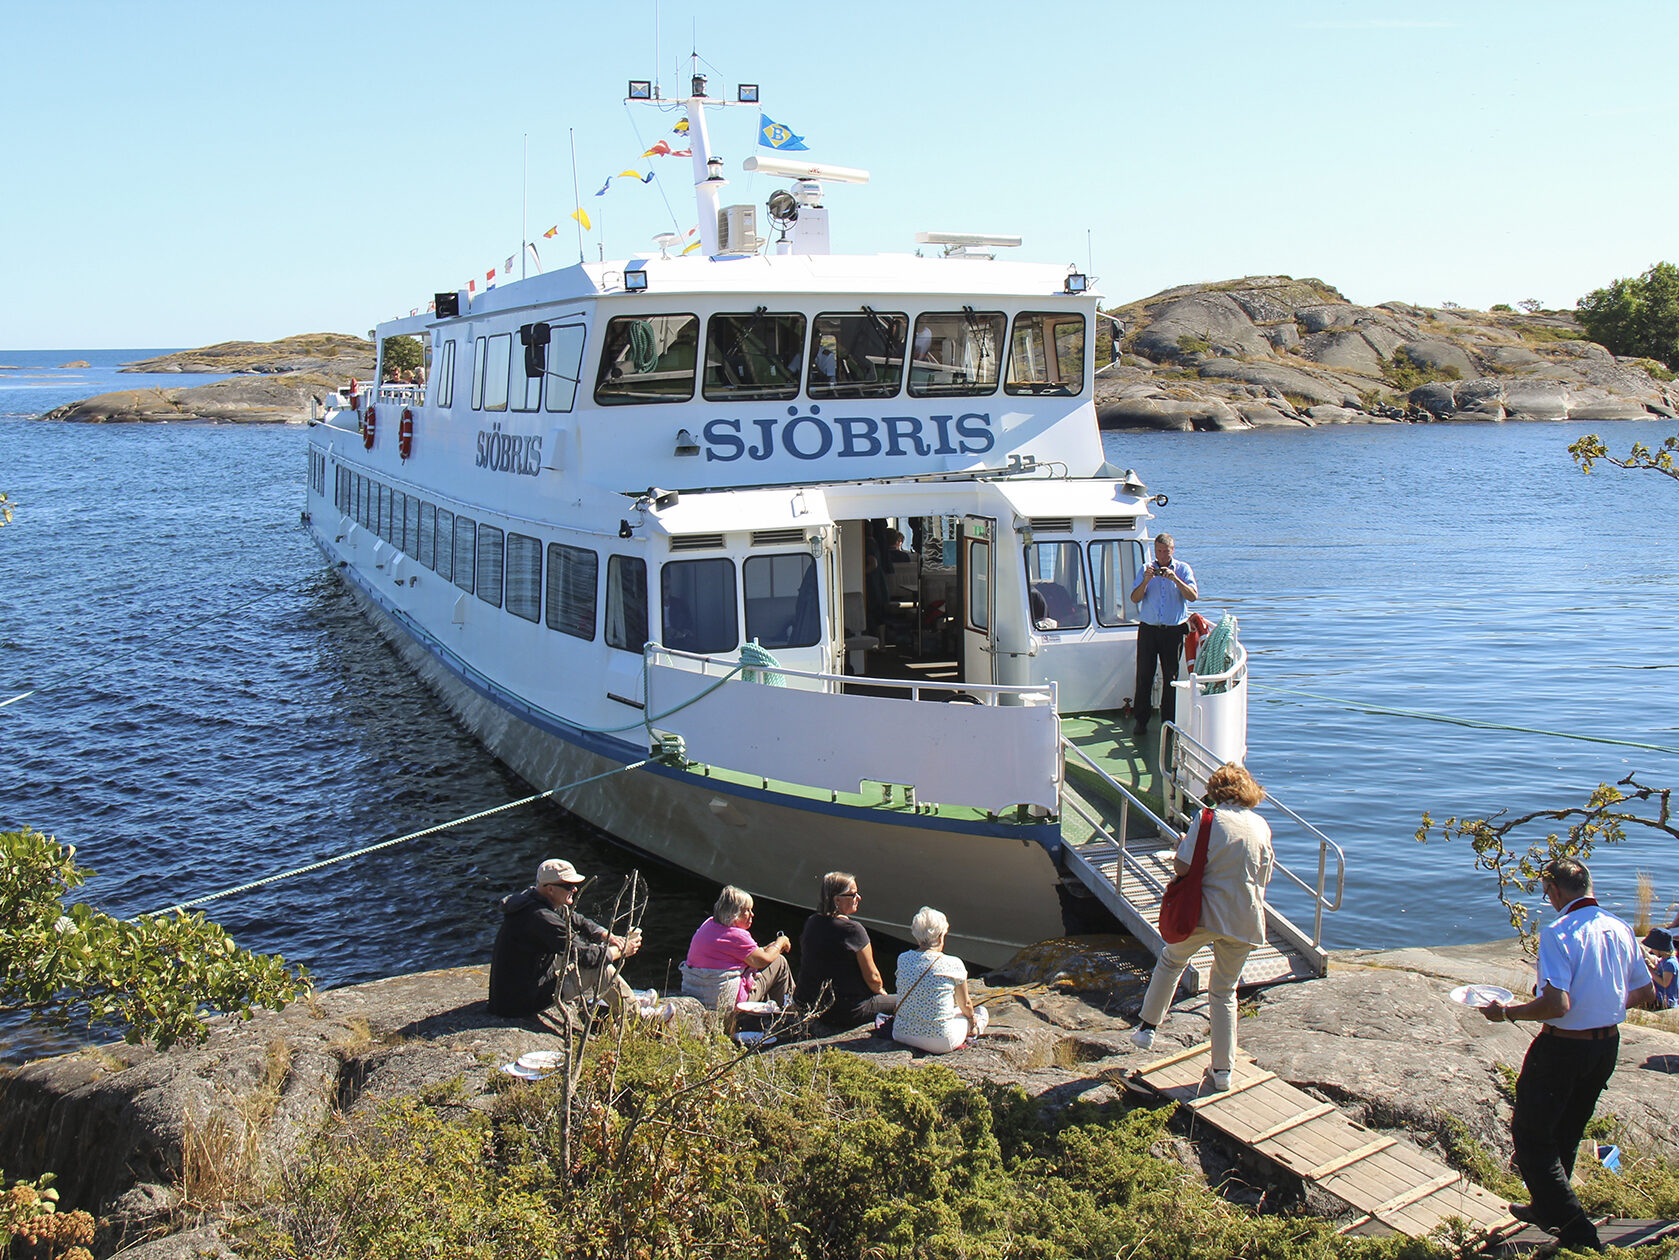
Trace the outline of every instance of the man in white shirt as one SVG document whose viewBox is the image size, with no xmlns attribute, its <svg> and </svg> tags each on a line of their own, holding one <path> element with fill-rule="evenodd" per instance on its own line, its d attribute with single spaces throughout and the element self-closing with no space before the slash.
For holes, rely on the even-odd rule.
<svg viewBox="0 0 1679 1260">
<path fill-rule="evenodd" d="M 1541 875 L 1543 892 L 1560 917 L 1540 933 L 1535 999 L 1521 1004 L 1492 1003 L 1482 1011 L 1490 1022 L 1542 1021 L 1529 1049 L 1517 1082 L 1512 1128 L 1515 1161 L 1530 1194 L 1530 1204 L 1511 1204 L 1512 1215 L 1555 1233 L 1563 1246 L 1579 1250 L 1603 1250 L 1594 1224 L 1583 1212 L 1570 1183 L 1575 1156 L 1598 1099 L 1616 1067 L 1620 1027 L 1628 1007 L 1655 1006 L 1654 986 L 1636 939 L 1627 924 L 1600 908 L 1592 895 L 1590 871 L 1574 858 L 1558 858 L 1548 863 Z"/>
</svg>

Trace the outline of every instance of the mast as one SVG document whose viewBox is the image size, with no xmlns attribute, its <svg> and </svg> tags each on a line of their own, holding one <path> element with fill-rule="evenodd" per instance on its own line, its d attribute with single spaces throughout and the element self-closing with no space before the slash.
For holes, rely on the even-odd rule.
<svg viewBox="0 0 1679 1260">
<path fill-rule="evenodd" d="M 698 225 L 703 253 L 709 258 L 719 253 L 719 222 L 722 189 L 728 185 L 722 174 L 722 159 L 712 155 L 704 110 L 706 77 L 697 72 L 697 55 L 694 59 L 696 70 L 691 77 L 691 95 L 683 100 L 689 123 L 689 136 L 694 174 L 699 221 Z"/>
</svg>

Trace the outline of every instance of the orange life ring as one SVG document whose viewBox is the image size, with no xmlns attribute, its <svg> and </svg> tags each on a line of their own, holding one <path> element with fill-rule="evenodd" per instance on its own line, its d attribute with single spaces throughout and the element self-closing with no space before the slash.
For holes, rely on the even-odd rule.
<svg viewBox="0 0 1679 1260">
<path fill-rule="evenodd" d="M 1201 641 L 1211 633 L 1212 625 L 1198 613 L 1191 613 L 1187 622 L 1187 631 L 1184 644 L 1184 655 L 1186 672 L 1193 672 Z"/>
<path fill-rule="evenodd" d="M 374 446 L 376 430 L 375 408 L 370 405 L 364 418 L 363 427 L 364 448 L 371 450 Z"/>
<path fill-rule="evenodd" d="M 411 409 L 405 407 L 402 411 L 399 429 L 399 451 L 401 459 L 405 460 L 410 457 L 412 449 L 414 428 L 413 415 Z"/>
</svg>

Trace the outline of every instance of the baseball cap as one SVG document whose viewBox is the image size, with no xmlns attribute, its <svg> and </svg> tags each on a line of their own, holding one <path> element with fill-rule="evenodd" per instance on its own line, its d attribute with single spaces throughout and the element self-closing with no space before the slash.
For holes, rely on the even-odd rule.
<svg viewBox="0 0 1679 1260">
<path fill-rule="evenodd" d="M 538 887 L 554 884 L 581 884 L 586 881 L 569 861 L 558 859 L 550 859 L 541 863 L 538 869 L 536 883 Z"/>
</svg>

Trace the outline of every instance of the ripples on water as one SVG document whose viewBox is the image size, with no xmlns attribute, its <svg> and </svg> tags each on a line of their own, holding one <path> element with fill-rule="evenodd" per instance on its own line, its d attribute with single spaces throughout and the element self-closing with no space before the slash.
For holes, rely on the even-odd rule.
<svg viewBox="0 0 1679 1260">
<path fill-rule="evenodd" d="M 1487 881 L 1469 875 L 1468 848 L 1416 845 L 1419 815 L 1569 803 L 1634 769 L 1658 784 L 1675 781 L 1674 756 L 1514 732 L 1477 730 L 1367 712 L 1287 694 L 1289 688 L 1370 704 L 1679 747 L 1671 610 L 1679 593 L 1666 532 L 1679 489 L 1650 475 L 1576 473 L 1563 448 L 1589 426 L 1524 424 L 1106 436 L 1110 457 L 1172 497 L 1157 519 L 1197 571 L 1206 611 L 1236 611 L 1253 658 L 1250 760 L 1261 780 L 1348 848 L 1347 909 L 1329 919 L 1334 946 L 1485 940 L 1506 930 Z M 150 910 L 526 795 L 528 789 L 480 749 L 357 616 L 300 526 L 305 434 L 299 427 L 46 425 L 0 417 L 0 485 L 19 505 L 17 522 L 0 533 L 0 566 L 9 612 L 0 631 L 0 687 L 6 696 L 91 666 L 84 676 L 0 711 L 0 822 L 53 832 L 98 871 L 86 899 L 120 915 Z M 487 959 L 496 897 L 527 882 L 538 859 L 556 852 L 610 877 L 636 861 L 556 808 L 536 805 L 205 908 L 247 946 L 308 964 L 327 985 Z M 651 937 L 630 978 L 662 987 L 716 889 L 642 861 L 652 887 Z M 1597 860 L 1608 902 L 1630 907 L 1634 868 L 1651 870 L 1663 905 L 1679 891 L 1670 851 L 1641 840 Z M 1660 424 L 1592 425 L 1617 448 L 1671 431 Z M 759 934 L 797 930 L 802 916 L 768 909 Z M 0 392 L 0 413 L 41 411 L 65 398 L 20 407 Z M 52 1042 L 20 1040 L 12 1055 Z"/>
</svg>

